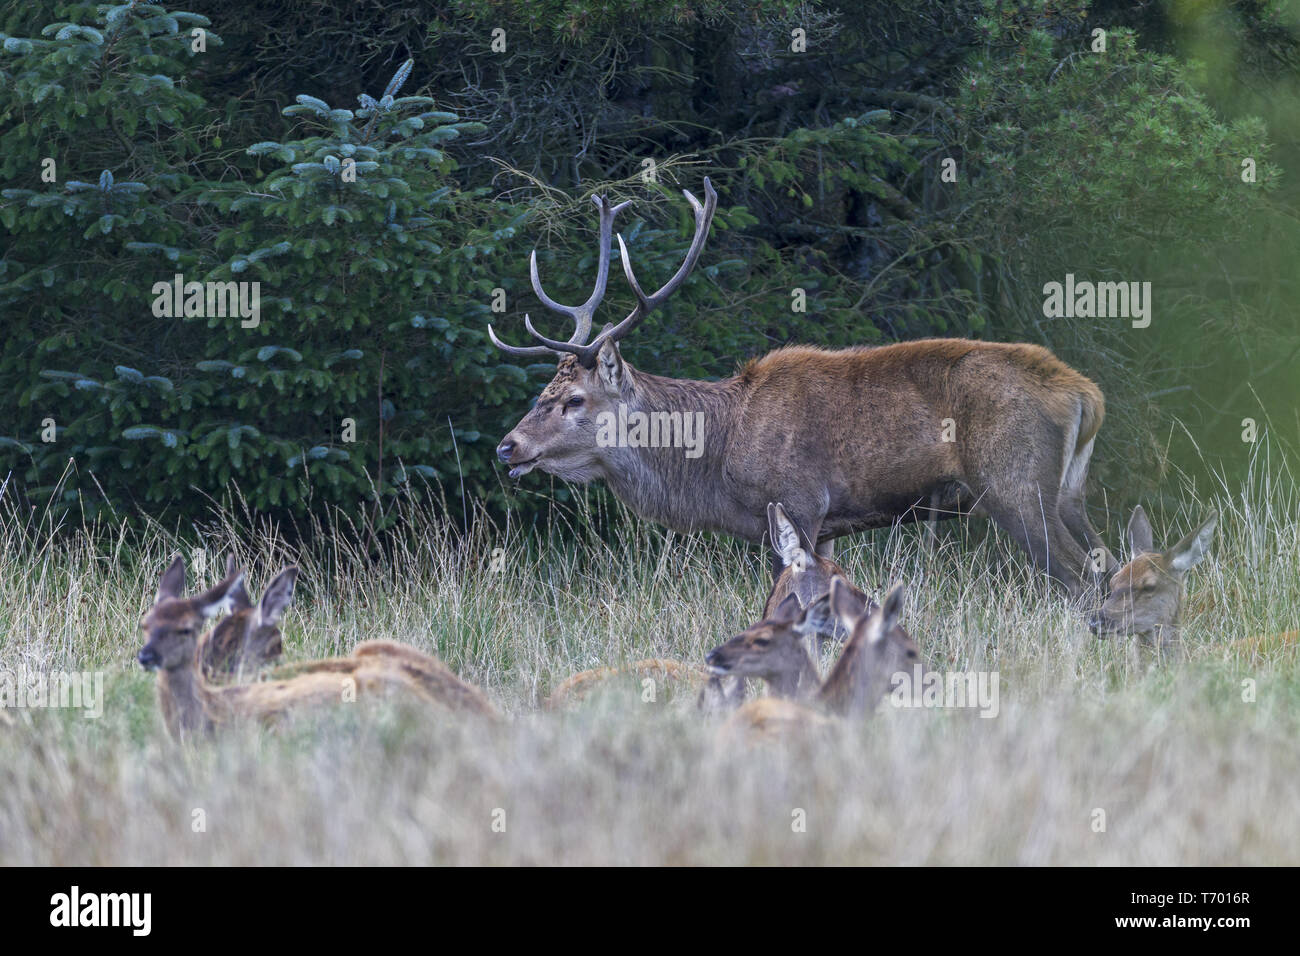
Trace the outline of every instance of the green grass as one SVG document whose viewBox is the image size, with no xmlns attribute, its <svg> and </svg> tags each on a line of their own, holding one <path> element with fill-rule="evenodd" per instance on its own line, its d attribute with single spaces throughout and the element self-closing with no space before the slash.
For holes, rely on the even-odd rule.
<svg viewBox="0 0 1300 956">
<path fill-rule="evenodd" d="M 136 666 L 137 622 L 177 541 L 165 533 L 60 532 L 0 517 L 0 665 L 12 671 L 104 671 L 106 704 L 99 720 L 66 710 L 20 710 L 0 732 L 0 864 L 597 863 L 1300 864 L 1300 682 L 1295 646 L 1250 660 L 1227 649 L 1234 639 L 1300 627 L 1300 502 L 1290 481 L 1266 483 L 1255 472 L 1244 487 L 1185 497 L 1178 513 L 1151 515 L 1166 544 L 1214 505 L 1223 516 L 1209 559 L 1191 574 L 1183 647 L 1164 655 L 1121 640 L 1097 641 L 1058 595 L 997 537 L 951 526 L 936 553 L 911 528 L 848 540 L 840 551 L 855 581 L 878 595 L 893 579 L 910 584 L 904 620 L 932 668 L 999 671 L 1002 709 L 994 720 L 966 711 L 881 709 L 824 737 L 748 747 L 725 744 L 688 693 L 662 689 L 655 703 L 643 703 L 639 685 L 618 684 L 570 712 L 545 712 L 539 703 L 575 670 L 656 655 L 695 659 L 755 618 L 766 591 L 760 555 L 729 541 L 668 535 L 643 522 L 624 523 L 607 544 L 558 523 L 553 536 L 502 531 L 481 520 L 462 538 L 432 512 L 413 508 L 384 556 L 369 553 L 365 529 L 329 528 L 297 555 L 273 532 L 225 513 L 207 532 L 207 584 L 215 580 L 227 542 L 237 539 L 256 594 L 283 562 L 301 562 L 300 588 L 285 624 L 285 660 L 344 653 L 359 640 L 383 636 L 431 650 L 493 697 L 509 717 L 496 728 L 388 708 L 304 719 L 277 733 L 242 727 L 212 742 L 178 748 L 161 731 L 151 676 Z M 1103 532 L 1118 546 L 1120 515 Z M 1243 701 L 1243 680 L 1255 681 L 1255 701 Z M 1096 809 L 1105 810 L 1105 832 L 1093 832 Z M 505 832 L 492 828 L 496 810 L 504 810 Z"/>
</svg>

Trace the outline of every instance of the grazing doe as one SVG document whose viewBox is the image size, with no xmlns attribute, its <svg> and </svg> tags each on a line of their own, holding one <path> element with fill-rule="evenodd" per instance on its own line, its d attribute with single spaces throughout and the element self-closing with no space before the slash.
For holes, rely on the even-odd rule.
<svg viewBox="0 0 1300 956">
<path fill-rule="evenodd" d="M 437 661 L 413 648 L 388 642 L 369 642 L 381 645 L 351 658 L 311 662 L 302 666 L 302 672 L 286 679 L 247 684 L 214 685 L 203 675 L 205 649 L 213 635 L 199 633 L 208 620 L 234 607 L 244 576 L 237 569 L 207 591 L 189 599 L 179 596 L 184 580 L 184 560 L 178 557 L 162 576 L 154 605 L 140 622 L 147 641 L 137 656 L 142 667 L 158 671 L 159 702 L 169 734 L 178 741 L 245 718 L 270 723 L 306 708 L 335 706 L 356 699 L 395 692 L 427 705 L 496 714 L 481 693 L 458 680 Z M 298 569 L 290 566 L 273 579 L 249 620 L 254 639 L 268 646 L 278 639 L 278 623 L 291 598 Z M 440 693 L 449 682 L 458 693 L 450 695 Z"/>
<path fill-rule="evenodd" d="M 878 607 L 842 578 L 834 579 L 830 593 L 812 604 L 802 617 L 835 615 L 851 635 L 841 656 L 823 684 L 810 687 L 807 682 L 798 683 L 798 699 L 765 697 L 746 702 L 728 720 L 720 731 L 725 737 L 739 733 L 771 736 L 793 730 L 815 730 L 832 725 L 835 717 L 850 717 L 869 712 L 888 691 L 894 674 L 903 671 L 910 673 L 919 662 L 919 649 L 898 625 L 905 592 L 902 583 L 895 584 Z M 797 636 L 798 628 L 807 630 L 820 625 L 803 619 L 792 626 L 773 632 L 767 644 L 747 650 L 751 662 L 766 656 L 781 660 L 786 671 L 806 674 L 811 662 Z M 712 666 L 729 670 L 728 659 L 715 657 L 717 650 L 709 655 Z M 769 664 L 765 670 L 772 674 L 780 668 Z"/>
<path fill-rule="evenodd" d="M 571 319 L 574 328 L 567 341 L 546 338 L 525 315 L 524 326 L 539 344 L 519 348 L 503 343 L 489 325 L 489 338 L 504 354 L 529 359 L 559 355 L 557 374 L 496 450 L 513 479 L 536 469 L 579 484 L 602 479 L 619 499 L 641 516 L 683 532 L 714 530 L 757 543 L 765 538 L 765 504 L 779 500 L 827 558 L 837 537 L 895 523 L 978 513 L 988 516 L 1073 597 L 1094 585 L 1094 550 L 1108 571 L 1113 560 L 1085 513 L 1085 487 L 1089 462 L 1104 415 L 1104 398 L 1097 385 L 1041 346 L 958 339 L 932 339 L 835 351 L 799 346 L 785 347 L 749 362 L 737 375 L 718 381 L 675 380 L 635 369 L 622 358 L 618 344 L 679 288 L 699 261 L 718 197 L 706 178 L 704 204 L 685 191 L 695 215 L 695 234 L 681 267 L 660 289 L 648 295 L 637 282 L 621 235 L 618 250 L 637 305 L 626 317 L 591 337 L 593 318 L 607 288 L 613 218 L 627 204 L 610 205 L 600 195 L 596 286 L 585 304 L 567 307 L 548 297 L 540 282 L 535 250 L 529 264 L 533 289 L 544 306 Z"/>
<path fill-rule="evenodd" d="M 1109 592 L 1103 605 L 1090 619 L 1089 624 L 1094 633 L 1104 637 L 1114 634 L 1136 636 L 1160 644 L 1170 644 L 1179 638 L 1186 573 L 1202 561 L 1206 554 L 1218 520 L 1217 513 L 1213 513 L 1175 545 L 1163 551 L 1154 548 L 1152 527 L 1141 505 L 1134 509 L 1127 528 L 1131 554 L 1131 560 L 1113 574 L 1109 582 Z"/>
</svg>

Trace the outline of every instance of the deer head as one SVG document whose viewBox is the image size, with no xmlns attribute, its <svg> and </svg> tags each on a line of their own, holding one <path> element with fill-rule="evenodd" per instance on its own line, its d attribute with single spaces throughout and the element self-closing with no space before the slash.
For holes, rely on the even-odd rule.
<svg viewBox="0 0 1300 956">
<path fill-rule="evenodd" d="M 259 667 L 279 657 L 282 652 L 282 637 L 278 623 L 292 596 L 298 568 L 291 567 L 283 570 L 269 583 L 259 604 L 253 607 L 244 594 L 244 603 L 214 628 L 203 650 L 204 675 L 223 674 L 236 674 Z M 227 575 L 233 571 L 232 563 L 227 564 Z"/>
<path fill-rule="evenodd" d="M 1150 638 L 1165 643 L 1176 639 L 1179 629 L 1186 573 L 1202 561 L 1206 554 L 1218 520 L 1217 513 L 1213 513 L 1175 545 L 1161 552 L 1154 549 L 1152 528 L 1141 505 L 1134 508 L 1128 527 L 1131 559 L 1110 578 L 1108 595 L 1101 609 L 1089 621 L 1091 629 L 1100 636 L 1119 634 Z"/>
<path fill-rule="evenodd" d="M 553 340 L 539 333 L 525 315 L 525 329 L 542 344 L 524 347 L 511 346 L 499 340 L 489 324 L 488 331 L 491 341 L 506 354 L 520 357 L 561 356 L 555 377 L 539 396 L 533 408 L 496 448 L 499 459 L 510 467 L 509 476 L 517 479 L 535 468 L 571 481 L 584 482 L 604 477 L 601 451 L 597 441 L 597 423 L 602 412 L 616 412 L 619 404 L 628 402 L 634 389 L 633 376 L 621 357 L 617 344 L 680 287 L 699 259 L 716 208 L 717 194 L 706 177 L 703 205 L 688 191 L 683 192 L 695 212 L 696 227 L 693 241 L 682 265 L 666 284 L 652 295 L 646 295 L 635 278 L 622 236 L 617 236 L 623 268 L 638 304 L 618 325 L 607 325 L 588 343 L 594 314 L 606 291 L 613 219 L 628 203 L 611 206 L 602 196 L 593 197 L 600 216 L 597 277 L 594 290 L 585 304 L 565 306 L 548 297 L 540 282 L 535 249 L 529 261 L 533 289 L 545 308 L 572 318 L 574 331 L 567 340 Z"/>
<path fill-rule="evenodd" d="M 789 594 L 780 602 L 772 614 L 710 651 L 706 657 L 706 663 L 713 676 L 754 677 L 764 679 L 775 693 L 784 696 L 807 695 L 819 685 L 819 675 L 804 645 L 803 635 L 826 623 L 819 617 L 812 617 L 801 607 L 796 594 Z M 824 603 L 815 614 L 825 615 Z"/>
<path fill-rule="evenodd" d="M 242 572 L 234 569 L 215 586 L 192 598 L 180 597 L 185 589 L 185 561 L 179 554 L 170 564 L 161 577 L 153 605 L 141 620 L 140 627 L 145 636 L 145 644 L 137 656 L 139 663 L 147 669 L 171 670 L 192 666 L 199 634 L 210 620 L 233 609 L 239 600 L 247 601 Z"/>
<path fill-rule="evenodd" d="M 839 660 L 818 694 L 828 710 L 846 715 L 870 710 L 889 692 L 894 674 L 901 672 L 910 673 L 920 660 L 919 648 L 899 623 L 905 596 L 905 587 L 901 582 L 893 584 L 878 607 L 843 579 L 835 578 L 825 599 L 831 612 L 851 634 Z"/>
<path fill-rule="evenodd" d="M 210 679 L 220 676 L 240 673 L 257 668 L 279 657 L 282 652 L 280 634 L 277 628 L 260 628 L 256 625 L 257 613 L 245 589 L 245 580 L 242 576 L 231 593 L 231 613 L 216 625 L 204 645 L 202 662 L 204 675 Z M 225 573 L 226 578 L 233 576 L 237 570 L 235 554 L 231 552 L 227 559 Z"/>
<path fill-rule="evenodd" d="M 771 617 L 784 599 L 792 594 L 797 597 L 800 607 L 807 608 L 818 598 L 828 594 L 832 579 L 838 576 L 847 580 L 847 573 L 834 561 L 816 554 L 815 543 L 810 540 L 799 523 L 790 517 L 780 503 L 768 503 L 769 532 L 774 554 L 781 566 L 764 606 L 764 617 Z M 820 642 L 828 639 L 846 637 L 848 632 L 843 630 L 836 619 L 829 615 L 819 615 L 814 619 L 828 627 L 828 631 L 816 633 Z"/>
<path fill-rule="evenodd" d="M 200 633 L 209 621 L 221 614 L 239 608 L 223 625 L 229 622 L 231 647 L 244 647 L 247 652 L 280 646 L 278 622 L 291 598 L 298 568 L 286 568 L 272 580 L 258 605 L 252 608 L 243 585 L 244 573 L 233 567 L 233 561 L 227 563 L 227 575 L 210 589 L 192 598 L 181 598 L 185 585 L 185 566 L 183 558 L 177 556 L 162 575 L 153 607 L 143 617 L 140 625 L 146 643 L 136 658 L 145 669 L 175 670 L 193 666 Z"/>
<path fill-rule="evenodd" d="M 712 674 L 755 677 L 765 679 L 775 695 L 791 697 L 816 698 L 831 712 L 845 714 L 861 711 L 887 693 L 893 673 L 910 670 L 919 660 L 919 649 L 899 623 L 904 597 L 903 584 L 895 584 L 879 607 L 843 577 L 833 577 L 829 591 L 801 610 L 793 593 L 782 600 L 774 615 L 757 623 L 710 652 L 705 659 Z M 837 626 L 850 635 L 841 656 L 823 684 L 801 638 L 809 634 L 826 633 Z"/>
</svg>

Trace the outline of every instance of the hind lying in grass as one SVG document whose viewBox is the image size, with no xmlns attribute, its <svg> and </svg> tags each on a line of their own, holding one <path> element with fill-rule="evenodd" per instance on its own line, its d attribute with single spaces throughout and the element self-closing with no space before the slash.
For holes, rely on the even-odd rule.
<svg viewBox="0 0 1300 956">
<path fill-rule="evenodd" d="M 204 622 L 235 607 L 243 590 L 243 573 L 232 568 L 219 584 L 192 598 L 181 598 L 185 576 L 184 560 L 178 556 L 162 575 L 154 605 L 140 622 L 147 641 L 137 657 L 144 668 L 158 671 L 159 700 L 165 724 L 172 737 L 179 740 L 245 719 L 272 724 L 298 711 L 341 706 L 360 700 L 393 695 L 441 710 L 460 710 L 494 718 L 497 712 L 478 689 L 462 682 L 436 659 L 412 647 L 388 641 L 370 641 L 358 646 L 351 657 L 306 662 L 292 676 L 263 682 L 214 685 L 203 672 L 209 646 L 219 630 L 238 656 L 255 648 L 280 647 L 279 620 L 292 597 L 297 567 L 286 568 L 272 580 L 258 605 L 235 612 L 213 631 L 199 635 Z"/>
<path fill-rule="evenodd" d="M 842 578 L 834 578 L 829 593 L 816 600 L 800 614 L 793 597 L 783 601 L 774 617 L 755 625 L 710 653 L 707 659 L 715 673 L 749 674 L 766 678 L 776 695 L 747 701 L 720 729 L 723 740 L 738 735 L 769 737 L 829 728 L 837 717 L 855 717 L 870 712 L 888 692 L 893 674 L 919 666 L 919 649 L 898 623 L 905 595 L 903 583 L 895 583 L 879 606 Z M 816 669 L 804 648 L 801 635 L 826 629 L 833 616 L 850 636 L 837 663 L 824 682 L 818 680 Z"/>
</svg>

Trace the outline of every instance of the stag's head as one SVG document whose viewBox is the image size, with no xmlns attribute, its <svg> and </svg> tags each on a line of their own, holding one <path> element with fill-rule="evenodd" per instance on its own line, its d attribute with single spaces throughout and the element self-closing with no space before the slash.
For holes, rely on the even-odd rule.
<svg viewBox="0 0 1300 956">
<path fill-rule="evenodd" d="M 1102 607 L 1089 622 L 1092 630 L 1100 636 L 1115 634 L 1131 635 L 1163 642 L 1174 639 L 1179 629 L 1186 573 L 1202 561 L 1206 554 L 1217 523 L 1217 514 L 1213 513 L 1175 545 L 1163 551 L 1154 549 L 1152 528 L 1140 504 L 1134 510 L 1128 526 L 1131 560 L 1110 577 L 1108 595 Z"/>
<path fill-rule="evenodd" d="M 610 204 L 601 196 L 592 197 L 600 214 L 597 276 L 594 291 L 585 304 L 565 306 L 548 297 L 540 282 L 535 249 L 529 261 L 533 290 L 546 308 L 569 317 L 575 325 L 568 340 L 553 340 L 536 331 L 527 315 L 523 321 L 528 332 L 541 344 L 517 348 L 502 342 L 489 325 L 491 342 L 508 355 L 529 358 L 555 355 L 561 357 L 556 375 L 539 396 L 534 407 L 500 443 L 496 453 L 515 479 L 536 468 L 570 481 L 585 482 L 604 476 L 602 449 L 596 439 L 602 412 L 616 413 L 620 403 L 628 401 L 632 387 L 631 376 L 619 352 L 618 343 L 681 285 L 699 259 L 716 208 L 717 194 L 706 177 L 703 205 L 688 191 L 683 192 L 694 210 L 696 225 L 693 241 L 682 265 L 663 287 L 650 296 L 644 293 L 634 275 L 622 236 L 617 236 L 623 269 L 638 304 L 618 325 L 607 325 L 589 342 L 594 314 L 606 291 L 614 216 L 629 203 Z"/>
</svg>

